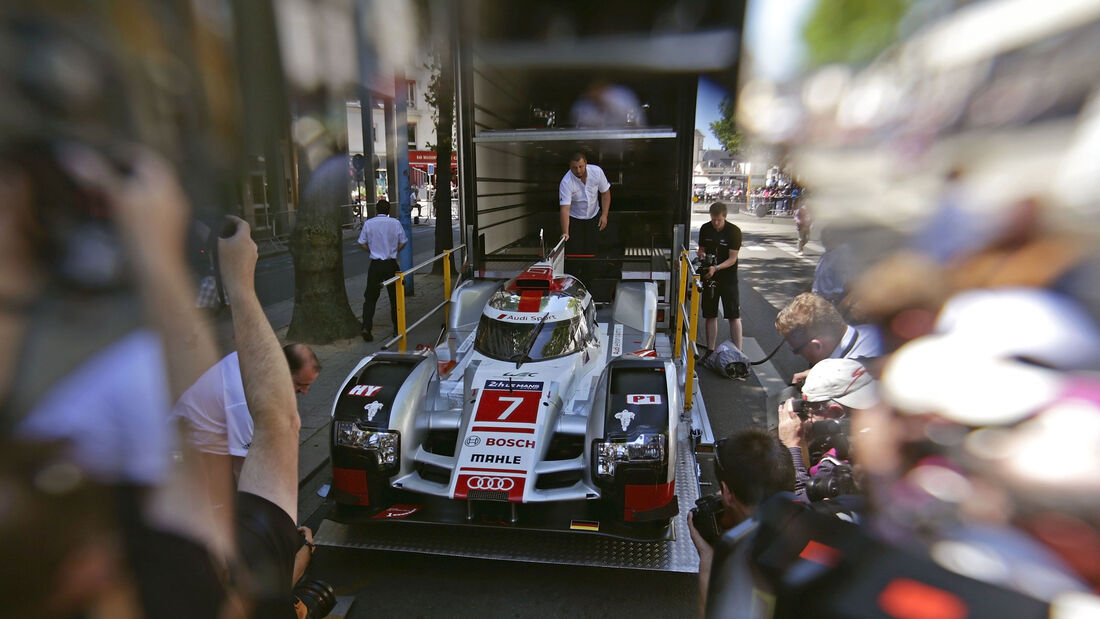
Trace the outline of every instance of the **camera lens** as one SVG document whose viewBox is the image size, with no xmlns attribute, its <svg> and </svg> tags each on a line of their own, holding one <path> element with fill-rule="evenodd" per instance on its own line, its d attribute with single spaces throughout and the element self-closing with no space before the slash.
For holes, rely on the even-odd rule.
<svg viewBox="0 0 1100 619">
<path fill-rule="evenodd" d="M 311 619 L 319 619 L 328 615 L 334 609 L 336 602 L 335 592 L 332 586 L 326 582 L 314 579 L 301 582 L 294 590 L 294 594 L 307 609 L 306 618 Z"/>
</svg>

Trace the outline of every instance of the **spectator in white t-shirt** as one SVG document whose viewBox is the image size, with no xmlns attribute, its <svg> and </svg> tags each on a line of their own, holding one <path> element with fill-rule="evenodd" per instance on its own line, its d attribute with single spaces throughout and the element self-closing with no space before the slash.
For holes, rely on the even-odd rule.
<svg viewBox="0 0 1100 619">
<path fill-rule="evenodd" d="M 186 427 L 186 438 L 203 455 L 204 467 L 231 465 L 235 479 L 252 443 L 254 426 L 252 417 L 247 405 L 237 352 L 232 352 L 209 369 L 178 399 L 173 409 L 173 416 L 184 420 Z M 322 369 L 313 350 L 303 344 L 288 344 L 283 348 L 290 370 L 296 393 L 306 394 Z"/>
</svg>

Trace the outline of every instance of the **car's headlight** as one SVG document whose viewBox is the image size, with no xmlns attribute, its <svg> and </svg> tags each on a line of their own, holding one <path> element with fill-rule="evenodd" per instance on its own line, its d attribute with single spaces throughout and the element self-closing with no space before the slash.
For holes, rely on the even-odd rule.
<svg viewBox="0 0 1100 619">
<path fill-rule="evenodd" d="M 614 477 L 617 464 L 621 463 L 644 462 L 660 462 L 665 460 L 666 454 L 666 436 L 662 434 L 642 434 L 630 441 L 617 441 L 601 442 L 596 444 L 596 472 L 599 477 Z"/>
<path fill-rule="evenodd" d="M 397 464 L 399 440 L 399 435 L 396 431 L 364 429 L 360 428 L 352 421 L 336 421 L 335 443 L 339 446 L 372 452 L 376 454 L 379 466 L 388 467 Z"/>
</svg>

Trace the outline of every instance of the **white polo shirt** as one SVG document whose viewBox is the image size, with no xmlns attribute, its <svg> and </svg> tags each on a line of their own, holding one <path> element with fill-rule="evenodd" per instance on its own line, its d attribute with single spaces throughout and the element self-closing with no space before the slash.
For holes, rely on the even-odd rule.
<svg viewBox="0 0 1100 619">
<path fill-rule="evenodd" d="M 559 206 L 570 205 L 570 217 L 581 219 L 591 219 L 597 216 L 600 210 L 599 193 L 610 191 L 610 185 L 605 174 L 601 168 L 593 164 L 586 164 L 586 179 L 584 183 L 570 171 L 566 172 L 559 186 Z"/>
<path fill-rule="evenodd" d="M 359 244 L 364 244 L 368 246 L 371 259 L 383 260 L 396 258 L 399 245 L 408 241 L 400 221 L 395 218 L 380 214 L 367 220 L 364 224 L 358 239 Z"/>
</svg>

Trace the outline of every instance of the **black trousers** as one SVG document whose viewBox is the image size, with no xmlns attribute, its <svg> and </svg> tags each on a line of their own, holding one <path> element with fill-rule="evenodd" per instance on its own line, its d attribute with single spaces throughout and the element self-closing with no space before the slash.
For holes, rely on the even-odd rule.
<svg viewBox="0 0 1100 619">
<path fill-rule="evenodd" d="M 597 256 L 599 246 L 598 229 L 599 215 L 587 220 L 570 217 L 569 232 L 570 237 L 566 244 L 565 251 L 566 258 L 565 263 L 566 272 L 573 275 L 587 285 L 591 276 L 593 260 Z"/>
<path fill-rule="evenodd" d="M 372 258 L 368 270 L 367 282 L 364 294 L 364 303 L 362 317 L 363 330 L 372 331 L 376 304 L 381 291 L 382 282 L 394 276 L 398 270 L 398 263 L 396 259 L 380 260 Z M 396 332 L 397 326 L 396 283 L 386 286 L 391 308 L 391 318 L 394 332 Z"/>
</svg>

